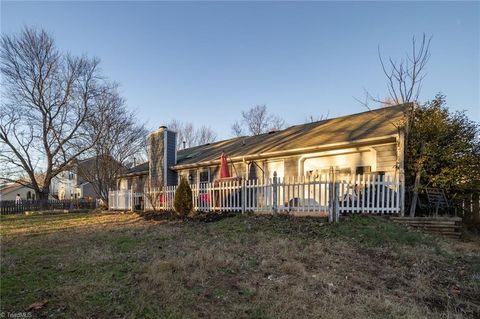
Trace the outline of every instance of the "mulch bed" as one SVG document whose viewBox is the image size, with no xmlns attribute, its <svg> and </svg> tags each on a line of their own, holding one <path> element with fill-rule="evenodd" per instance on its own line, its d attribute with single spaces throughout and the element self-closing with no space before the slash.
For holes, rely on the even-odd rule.
<svg viewBox="0 0 480 319">
<path fill-rule="evenodd" d="M 185 221 L 206 222 L 204 223 L 215 222 L 235 215 L 238 213 L 228 212 L 200 212 L 194 215 L 189 216 L 185 217 L 178 216 L 174 211 L 166 211 L 162 212 L 142 212 L 138 214 L 146 220 L 163 221 L 177 221 L 181 220 Z"/>
</svg>

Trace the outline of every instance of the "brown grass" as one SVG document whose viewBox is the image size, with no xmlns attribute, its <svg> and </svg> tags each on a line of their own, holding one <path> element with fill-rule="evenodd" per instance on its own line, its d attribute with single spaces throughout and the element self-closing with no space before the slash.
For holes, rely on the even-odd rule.
<svg viewBox="0 0 480 319">
<path fill-rule="evenodd" d="M 1 226 L 2 241 L 1 264 L 1 310 L 9 312 L 25 311 L 31 303 L 49 300 L 45 307 L 32 313 L 37 317 L 126 318 L 407 318 L 474 318 L 480 316 L 480 250 L 478 242 L 451 241 L 410 232 L 380 220 L 368 218 L 354 218 L 339 225 L 322 225 L 323 220 L 260 216 L 237 216 L 212 223 L 192 222 L 147 221 L 134 214 L 63 214 L 56 216 L 30 216 L 2 217 Z"/>
</svg>

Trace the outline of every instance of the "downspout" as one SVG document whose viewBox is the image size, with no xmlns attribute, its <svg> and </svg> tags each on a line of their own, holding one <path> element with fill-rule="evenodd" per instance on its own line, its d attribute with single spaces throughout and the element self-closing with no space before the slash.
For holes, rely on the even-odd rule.
<svg viewBox="0 0 480 319">
<path fill-rule="evenodd" d="M 262 172 L 263 176 L 263 181 L 265 178 L 265 172 L 263 168 L 258 165 L 255 161 L 253 161 L 249 163 L 252 164 L 252 163 L 258 167 Z"/>
<path fill-rule="evenodd" d="M 235 174 L 238 178 L 239 177 L 238 174 L 238 173 L 233 162 L 233 161 L 230 156 L 226 155 L 227 156 L 227 160 L 230 159 L 230 162 L 235 172 Z"/>
</svg>

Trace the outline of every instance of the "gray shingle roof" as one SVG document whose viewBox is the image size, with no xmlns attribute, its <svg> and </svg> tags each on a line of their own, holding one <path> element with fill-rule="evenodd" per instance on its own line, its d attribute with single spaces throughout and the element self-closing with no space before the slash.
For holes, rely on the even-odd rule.
<svg viewBox="0 0 480 319">
<path fill-rule="evenodd" d="M 127 170 L 126 174 L 135 174 L 140 173 L 147 172 L 149 168 L 149 162 L 145 162 L 143 163 L 138 165 L 131 168 Z"/>
<path fill-rule="evenodd" d="M 254 136 L 245 136 L 194 147 L 177 151 L 177 165 L 186 165 L 219 160 L 222 151 L 231 158 L 246 156 L 252 156 L 267 153 L 287 151 L 324 145 L 355 141 L 395 135 L 399 131 L 394 123 L 399 123 L 403 118 L 407 105 L 397 105 L 364 112 L 305 124 L 296 125 L 280 131 Z M 148 171 L 148 162 L 132 168 L 134 172 Z"/>
<path fill-rule="evenodd" d="M 230 157 L 257 155 L 263 153 L 279 152 L 322 145 L 361 140 L 383 136 L 389 136 L 397 133 L 397 128 L 393 123 L 398 122 L 402 119 L 405 105 L 398 105 L 360 113 L 306 124 L 296 125 L 280 131 L 254 136 L 240 137 L 178 151 L 177 158 L 177 165 L 182 165 L 217 160 L 223 152 Z"/>
</svg>

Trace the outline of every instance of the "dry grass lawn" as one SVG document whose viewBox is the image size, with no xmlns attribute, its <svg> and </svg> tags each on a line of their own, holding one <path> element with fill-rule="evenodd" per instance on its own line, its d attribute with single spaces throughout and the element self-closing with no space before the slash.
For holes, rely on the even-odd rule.
<svg viewBox="0 0 480 319">
<path fill-rule="evenodd" d="M 135 214 L 103 214 L 99 213 L 20 216 L 1 216 L 1 311 L 13 313 L 23 312 L 34 302 L 49 301 L 40 309 L 31 311 L 34 317 L 83 318 L 480 318 L 480 242 L 476 239 L 466 242 L 443 239 L 415 233 L 377 218 L 355 217 L 336 225 L 325 225 L 319 219 L 263 216 L 236 216 L 209 223 L 200 222 L 148 221 Z"/>
</svg>

